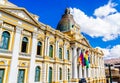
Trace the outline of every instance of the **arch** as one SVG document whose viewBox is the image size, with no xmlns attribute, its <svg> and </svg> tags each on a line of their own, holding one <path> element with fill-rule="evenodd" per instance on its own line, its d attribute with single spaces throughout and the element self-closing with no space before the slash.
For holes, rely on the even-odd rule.
<svg viewBox="0 0 120 83">
<path fill-rule="evenodd" d="M 10 33 L 8 31 L 4 31 L 2 34 L 1 44 L 0 48 L 4 49 L 8 49 L 10 40 Z"/>
<path fill-rule="evenodd" d="M 40 80 L 40 75 L 41 69 L 38 65 L 35 69 L 35 82 L 39 82 Z"/>
<path fill-rule="evenodd" d="M 25 52 L 26 54 L 27 50 L 28 42 L 28 38 L 27 37 L 23 37 L 22 42 L 22 47 L 21 45 L 22 49 L 21 47 L 21 52 Z"/>
<path fill-rule="evenodd" d="M 42 43 L 39 41 L 37 44 L 37 55 L 41 55 L 42 53 Z"/>
<path fill-rule="evenodd" d="M 53 55 L 53 46 L 51 44 L 49 47 L 49 57 L 51 57 L 52 59 Z"/>
<path fill-rule="evenodd" d="M 59 58 L 62 59 L 62 48 L 59 48 Z"/>
<path fill-rule="evenodd" d="M 48 78 L 48 83 L 52 83 L 52 67 L 49 67 L 49 71 Z"/>
</svg>

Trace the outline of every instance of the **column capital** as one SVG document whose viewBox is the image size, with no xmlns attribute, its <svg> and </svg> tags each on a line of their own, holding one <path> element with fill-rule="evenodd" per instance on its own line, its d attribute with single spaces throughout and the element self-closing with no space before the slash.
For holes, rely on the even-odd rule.
<svg viewBox="0 0 120 83">
<path fill-rule="evenodd" d="M 21 33 L 23 29 L 23 28 L 16 26 L 16 31 L 17 33 Z"/>
<path fill-rule="evenodd" d="M 3 22 L 4 21 L 0 20 L 0 26 L 2 26 Z"/>
<path fill-rule="evenodd" d="M 37 38 L 38 34 L 38 33 L 33 32 L 33 34 L 32 32 L 33 38 Z"/>
</svg>

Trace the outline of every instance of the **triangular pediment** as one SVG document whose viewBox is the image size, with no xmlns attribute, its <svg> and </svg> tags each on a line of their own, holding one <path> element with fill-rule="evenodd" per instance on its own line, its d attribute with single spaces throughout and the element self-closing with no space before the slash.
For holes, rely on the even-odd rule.
<svg viewBox="0 0 120 83">
<path fill-rule="evenodd" d="M 82 44 L 86 46 L 91 47 L 89 43 L 86 39 L 87 38 L 82 38 L 81 41 Z"/>
<path fill-rule="evenodd" d="M 39 24 L 32 14 L 29 13 L 26 9 L 17 7 L 16 8 L 8 7 L 10 8 L 4 7 L 0 8 L 4 10 L 2 11 L 5 11 L 18 17 L 19 18 L 23 19 L 24 20 L 32 23 L 38 25 Z"/>
</svg>

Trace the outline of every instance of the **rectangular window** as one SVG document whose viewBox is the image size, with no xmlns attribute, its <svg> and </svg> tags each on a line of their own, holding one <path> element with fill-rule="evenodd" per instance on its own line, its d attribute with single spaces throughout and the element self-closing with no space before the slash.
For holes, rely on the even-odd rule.
<svg viewBox="0 0 120 83">
<path fill-rule="evenodd" d="M 4 75 L 4 69 L 0 69 L 0 83 L 3 83 Z"/>
<path fill-rule="evenodd" d="M 16 83 L 24 83 L 25 71 L 25 69 L 19 69 L 18 76 L 18 82 Z"/>
</svg>

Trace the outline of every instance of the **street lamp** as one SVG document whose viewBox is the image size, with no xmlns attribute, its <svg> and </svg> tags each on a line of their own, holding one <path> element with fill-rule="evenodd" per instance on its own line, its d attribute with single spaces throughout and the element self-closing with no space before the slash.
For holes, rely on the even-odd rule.
<svg viewBox="0 0 120 83">
<path fill-rule="evenodd" d="M 112 64 L 105 64 L 109 69 L 109 73 L 110 83 L 112 83 L 112 80 L 111 69 Z"/>
</svg>

